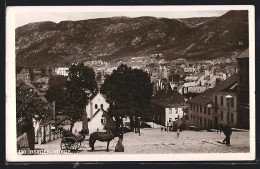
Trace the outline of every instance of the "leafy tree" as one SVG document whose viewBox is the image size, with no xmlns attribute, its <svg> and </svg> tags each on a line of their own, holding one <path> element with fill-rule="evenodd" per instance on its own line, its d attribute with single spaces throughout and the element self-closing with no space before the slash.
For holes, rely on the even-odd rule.
<svg viewBox="0 0 260 169">
<path fill-rule="evenodd" d="M 19 74 L 24 67 L 22 66 L 16 66 L 16 74 Z"/>
<path fill-rule="evenodd" d="M 27 136 L 29 144 L 30 149 L 34 149 L 35 139 L 35 133 L 33 128 L 33 124 L 32 120 L 33 118 L 38 121 L 50 117 L 52 114 L 52 110 L 50 104 L 36 93 L 33 90 L 33 89 L 26 85 L 22 83 L 21 85 L 16 88 L 16 117 L 18 120 L 16 125 L 21 127 L 21 133 L 19 134 L 26 133 L 27 133 Z"/>
<path fill-rule="evenodd" d="M 97 89 L 97 84 L 95 78 L 95 73 L 93 69 L 86 66 L 85 67 L 83 63 L 78 63 L 80 64 L 75 64 L 70 67 L 66 83 L 66 89 L 65 94 L 67 98 L 67 105 L 64 110 L 67 115 L 71 118 L 71 124 L 70 131 L 71 129 L 71 132 L 75 122 L 83 116 L 85 115 L 85 107 L 88 102 L 90 97 Z M 87 126 L 83 126 L 83 130 L 86 130 Z"/>
<path fill-rule="evenodd" d="M 107 100 L 110 105 L 109 110 L 109 114 L 115 117 L 117 123 L 117 127 L 121 127 L 119 126 L 122 125 L 122 117 L 129 116 L 131 121 L 132 127 L 137 125 L 133 121 L 137 122 L 137 117 L 142 117 L 148 110 L 148 108 L 152 94 L 152 89 L 153 87 L 148 74 L 142 70 L 137 69 L 133 69 L 127 66 L 122 64 L 116 70 L 115 69 L 111 75 L 107 77 L 104 83 L 101 88 L 101 92 L 107 96 Z"/>
<path fill-rule="evenodd" d="M 65 86 L 66 84 L 66 77 L 65 77 L 61 75 L 52 75 L 54 76 L 50 76 L 49 81 L 49 87 L 45 95 L 46 99 L 51 103 L 51 102 L 55 101 L 55 108 L 58 112 L 59 111 L 63 110 L 66 104 Z"/>
<path fill-rule="evenodd" d="M 16 114 L 17 118 L 23 118 L 25 121 L 30 123 L 33 117 L 34 118 L 37 120 L 39 120 L 44 116 L 46 116 L 50 114 L 51 112 L 51 108 L 49 103 L 40 98 L 40 96 L 31 89 L 28 88 L 24 89 L 25 84 L 22 84 L 16 88 Z"/>
<path fill-rule="evenodd" d="M 45 67 L 41 67 L 39 70 L 41 71 L 41 75 L 42 77 L 46 77 L 47 75 L 47 69 Z"/>
</svg>

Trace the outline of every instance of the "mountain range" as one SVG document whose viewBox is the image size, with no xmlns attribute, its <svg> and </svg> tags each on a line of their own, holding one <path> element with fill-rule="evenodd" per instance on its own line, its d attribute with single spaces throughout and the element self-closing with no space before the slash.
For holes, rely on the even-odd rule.
<svg viewBox="0 0 260 169">
<path fill-rule="evenodd" d="M 134 18 L 126 17 L 119 17 L 103 18 L 75 21 L 63 21 L 59 23 L 49 22 L 42 22 L 32 23 L 16 28 L 15 35 L 16 64 L 27 66 L 67 66 L 74 62 L 100 59 L 107 61 L 118 61 L 127 58 L 139 56 L 149 57 L 150 54 L 161 53 L 164 60 L 173 60 L 179 58 L 185 58 L 195 60 L 199 60 L 204 59 L 208 60 L 220 57 L 231 57 L 235 52 L 248 48 L 248 11 L 238 11 L 232 10 L 219 17 L 190 18 L 184 19 L 179 19 L 159 18 L 147 16 Z"/>
</svg>

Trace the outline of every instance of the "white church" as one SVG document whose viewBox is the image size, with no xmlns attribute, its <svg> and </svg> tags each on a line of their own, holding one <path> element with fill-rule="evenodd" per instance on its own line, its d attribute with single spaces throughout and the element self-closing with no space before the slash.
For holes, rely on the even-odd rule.
<svg viewBox="0 0 260 169">
<path fill-rule="evenodd" d="M 106 122 L 106 118 L 109 118 L 107 117 L 108 116 L 104 117 L 105 110 L 106 112 L 109 107 L 109 103 L 107 103 L 104 95 L 103 95 L 99 92 L 88 104 L 86 107 L 86 110 L 87 118 L 91 119 L 90 120 L 88 123 L 89 134 L 90 133 L 97 131 L 105 131 L 104 129 L 104 125 Z"/>
</svg>

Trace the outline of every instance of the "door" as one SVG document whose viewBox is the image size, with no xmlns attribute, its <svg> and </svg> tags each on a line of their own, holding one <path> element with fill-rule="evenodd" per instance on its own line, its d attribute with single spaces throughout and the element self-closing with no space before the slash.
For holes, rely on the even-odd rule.
<svg viewBox="0 0 260 169">
<path fill-rule="evenodd" d="M 218 126 L 218 117 L 214 117 L 214 127 L 217 128 Z"/>
</svg>

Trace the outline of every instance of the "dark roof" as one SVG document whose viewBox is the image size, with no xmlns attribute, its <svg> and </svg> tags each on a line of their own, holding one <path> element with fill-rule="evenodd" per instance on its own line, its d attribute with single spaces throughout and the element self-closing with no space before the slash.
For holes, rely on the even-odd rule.
<svg viewBox="0 0 260 169">
<path fill-rule="evenodd" d="M 170 90 L 162 90 L 160 91 L 153 96 L 152 101 L 153 102 L 157 104 L 161 105 L 165 107 L 172 106 L 178 106 L 183 105 L 183 104 L 185 101 L 185 96 L 182 95 L 176 91 Z"/>
<path fill-rule="evenodd" d="M 106 122 L 104 128 L 104 129 L 113 130 L 116 128 L 116 125 L 114 120 L 108 116 L 106 112 L 102 109 L 100 109 L 103 113 L 102 117 L 105 117 L 106 118 Z"/>
<path fill-rule="evenodd" d="M 233 75 L 224 81 L 221 81 L 217 87 L 211 88 L 200 94 L 194 98 L 189 101 L 192 103 L 198 104 L 202 105 L 205 105 L 211 102 L 213 94 L 226 91 L 228 89 L 234 85 L 236 83 L 237 83 L 238 78 L 237 74 L 235 74 Z"/>
</svg>

